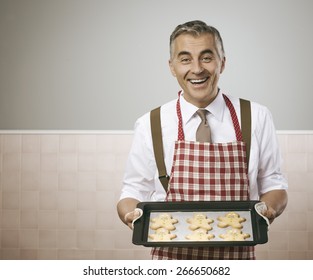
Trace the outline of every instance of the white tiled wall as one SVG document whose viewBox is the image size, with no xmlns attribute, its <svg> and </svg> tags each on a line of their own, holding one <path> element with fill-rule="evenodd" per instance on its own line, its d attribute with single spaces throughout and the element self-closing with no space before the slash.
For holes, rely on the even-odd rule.
<svg viewBox="0 0 313 280">
<path fill-rule="evenodd" d="M 96 133 L 33 133 L 4 133 L 0 133 L 0 259 L 149 259 L 150 248 L 131 245 L 131 232 L 118 218 L 116 211 L 116 203 L 119 196 L 125 163 L 132 139 L 132 134 L 128 132 Z M 284 160 L 283 168 L 289 182 L 289 203 L 285 213 L 271 225 L 268 244 L 256 246 L 258 259 L 313 259 L 313 180 L 313 134 L 304 132 L 298 134 L 279 131 L 278 135 Z"/>
</svg>

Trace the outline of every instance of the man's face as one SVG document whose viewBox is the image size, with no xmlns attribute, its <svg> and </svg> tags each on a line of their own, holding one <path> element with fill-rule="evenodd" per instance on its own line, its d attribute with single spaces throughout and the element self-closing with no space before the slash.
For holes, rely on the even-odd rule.
<svg viewBox="0 0 313 280">
<path fill-rule="evenodd" d="M 216 44 L 213 35 L 209 34 L 203 34 L 199 36 L 195 36 L 188 34 L 181 34 L 173 41 L 171 52 L 172 54 L 169 63 L 172 74 L 176 77 L 179 84 L 184 92 L 184 97 L 186 100 L 199 108 L 203 108 L 210 104 L 217 95 L 219 75 L 223 72 L 225 64 L 225 58 L 222 56 L 221 51 Z"/>
</svg>

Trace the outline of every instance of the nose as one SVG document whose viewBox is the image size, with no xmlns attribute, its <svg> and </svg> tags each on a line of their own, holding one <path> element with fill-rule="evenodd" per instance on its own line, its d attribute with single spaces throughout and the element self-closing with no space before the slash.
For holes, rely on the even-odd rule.
<svg viewBox="0 0 313 280">
<path fill-rule="evenodd" d="M 200 61 L 195 60 L 194 62 L 193 60 L 192 66 L 192 70 L 193 74 L 196 74 L 197 75 L 202 73 L 204 69 L 203 68 Z"/>
</svg>

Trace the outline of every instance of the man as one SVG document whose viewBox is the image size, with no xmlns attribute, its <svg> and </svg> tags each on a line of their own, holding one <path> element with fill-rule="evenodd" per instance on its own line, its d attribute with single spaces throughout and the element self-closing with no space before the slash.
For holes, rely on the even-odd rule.
<svg viewBox="0 0 313 280">
<path fill-rule="evenodd" d="M 161 118 L 164 159 L 167 172 L 170 176 L 167 192 L 159 181 L 151 135 L 150 112 L 137 120 L 133 142 L 126 168 L 122 193 L 117 207 L 120 219 L 130 227 L 133 220 L 138 214 L 134 209 L 139 201 L 165 201 L 255 200 L 259 199 L 266 204 L 267 210 L 263 213 L 271 222 L 283 212 L 287 203 L 287 184 L 280 170 L 280 156 L 275 130 L 270 112 L 264 106 L 251 102 L 251 138 L 250 161 L 246 163 L 246 144 L 242 140 L 242 133 L 239 122 L 240 108 L 239 99 L 224 94 L 218 87 L 219 78 L 225 67 L 226 61 L 222 39 L 217 30 L 201 21 L 191 21 L 176 27 L 170 38 L 170 56 L 169 65 L 172 73 L 182 89 L 177 99 L 161 106 Z M 254 247 L 248 246 L 239 247 L 169 248 L 152 248 L 152 259 L 255 259 Z M 209 136 L 208 140 L 198 139 L 198 129 L 201 125 Z M 221 156 L 216 158 L 216 152 Z M 215 178 L 213 184 L 210 178 Z M 204 111 L 209 112 L 200 116 Z M 182 156 L 185 160 L 178 160 Z"/>
</svg>

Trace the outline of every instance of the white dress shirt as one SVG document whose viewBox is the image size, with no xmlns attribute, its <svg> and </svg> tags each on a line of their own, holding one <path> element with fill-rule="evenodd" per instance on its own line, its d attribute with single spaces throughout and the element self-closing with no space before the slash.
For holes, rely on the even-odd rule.
<svg viewBox="0 0 313 280">
<path fill-rule="evenodd" d="M 281 157 L 277 139 L 276 133 L 271 114 L 267 108 L 251 101 L 252 121 L 251 132 L 252 130 L 249 168 L 250 200 L 258 200 L 260 195 L 272 190 L 279 189 L 287 189 L 287 183 L 281 172 Z M 152 143 L 150 124 L 150 112 L 142 116 L 136 121 L 133 141 L 127 162 L 120 199 L 128 197 L 134 198 L 140 201 L 163 201 L 167 196 L 158 178 L 158 173 L 156 165 Z M 212 142 L 217 143 L 224 143 L 237 141 L 230 113 L 222 95 L 221 90 L 215 99 L 206 109 L 211 113 L 207 115 L 208 122 L 211 130 Z M 177 140 L 178 128 L 178 120 L 176 110 L 177 99 L 167 103 L 161 107 L 161 120 L 163 140 L 165 163 L 167 170 L 167 174 L 170 175 L 173 160 L 175 140 Z M 183 128 L 185 136 L 185 140 L 195 141 L 196 130 L 201 121 L 200 117 L 196 114 L 197 107 L 187 102 L 181 94 L 180 102 L 183 121 Z M 241 122 L 240 117 L 240 109 L 239 98 L 235 98 L 227 95 L 232 103 L 235 109 L 239 123 Z"/>
</svg>

